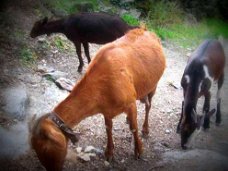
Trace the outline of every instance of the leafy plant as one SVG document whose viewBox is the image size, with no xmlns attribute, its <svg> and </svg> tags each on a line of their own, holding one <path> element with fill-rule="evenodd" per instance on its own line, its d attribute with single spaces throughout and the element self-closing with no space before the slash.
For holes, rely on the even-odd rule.
<svg viewBox="0 0 228 171">
<path fill-rule="evenodd" d="M 91 11 L 98 10 L 98 1 L 96 0 L 88 0 L 84 1 L 78 0 L 55 0 L 54 2 L 56 3 L 51 2 L 51 4 L 55 9 L 63 11 L 69 14 L 73 14 L 74 13 L 79 12 L 77 8 L 77 6 L 81 6 L 78 4 L 82 4 L 85 8 L 87 5 Z"/>
<path fill-rule="evenodd" d="M 140 21 L 138 19 L 133 16 L 129 14 L 123 14 L 121 17 L 122 19 L 130 25 L 134 26 L 138 26 L 140 23 Z"/>
<path fill-rule="evenodd" d="M 64 50 L 64 44 L 61 38 L 59 37 L 55 37 L 54 42 L 55 46 L 60 50 Z"/>
<path fill-rule="evenodd" d="M 153 27 L 165 27 L 173 24 L 180 23 L 183 21 L 183 11 L 176 2 L 166 1 L 162 0 L 160 1 L 154 1 L 154 4 L 152 5 L 147 17 L 147 21 L 150 22 Z"/>
<path fill-rule="evenodd" d="M 226 38 L 228 38 L 228 23 L 225 22 L 219 19 L 208 19 L 202 22 L 202 23 L 206 25 L 209 28 L 210 32 L 210 36 L 213 37 L 217 37 L 221 35 L 222 36 Z"/>
<path fill-rule="evenodd" d="M 36 61 L 37 57 L 35 53 L 33 52 L 32 51 L 32 50 L 26 47 L 25 47 L 21 49 L 20 53 L 20 57 L 23 64 L 28 65 L 32 64 Z"/>
<path fill-rule="evenodd" d="M 55 36 L 54 39 L 54 43 L 57 48 L 61 51 L 63 51 L 67 49 L 68 49 L 67 40 L 66 40 L 59 36 Z"/>
</svg>

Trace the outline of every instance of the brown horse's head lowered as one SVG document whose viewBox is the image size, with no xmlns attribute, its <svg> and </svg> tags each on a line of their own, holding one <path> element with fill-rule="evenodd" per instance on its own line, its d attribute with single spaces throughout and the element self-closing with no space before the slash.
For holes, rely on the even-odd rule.
<svg viewBox="0 0 228 171">
<path fill-rule="evenodd" d="M 164 72 L 165 66 L 165 59 L 160 41 L 155 34 L 141 29 L 135 29 L 130 31 L 124 36 L 113 42 L 105 45 L 99 50 L 89 66 L 83 78 L 76 84 L 69 96 L 55 107 L 52 113 L 44 116 L 39 119 L 33 129 L 31 140 L 33 149 L 35 149 L 37 156 L 46 169 L 58 171 L 62 169 L 67 150 L 68 139 L 71 139 L 75 137 L 71 129 L 82 120 L 88 117 L 99 113 L 103 114 L 105 122 L 107 135 L 107 147 L 105 153 L 106 159 L 111 160 L 113 156 L 114 143 L 112 137 L 112 118 L 123 112 L 127 114 L 129 125 L 134 137 L 135 143 L 135 148 L 134 153 L 136 158 L 139 158 L 143 151 L 141 139 L 138 134 L 136 100 L 140 100 L 145 103 L 146 113 L 142 131 L 146 136 L 149 132 L 148 123 L 148 117 L 151 104 L 151 99 L 155 92 L 159 80 Z M 61 123 L 65 125 L 62 128 Z"/>
</svg>

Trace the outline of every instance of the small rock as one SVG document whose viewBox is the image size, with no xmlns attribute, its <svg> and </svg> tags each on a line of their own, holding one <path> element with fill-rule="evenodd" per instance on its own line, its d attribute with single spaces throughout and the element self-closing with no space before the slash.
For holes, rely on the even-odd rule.
<svg viewBox="0 0 228 171">
<path fill-rule="evenodd" d="M 53 50 L 52 53 L 54 54 L 58 53 L 58 50 Z"/>
<path fill-rule="evenodd" d="M 46 38 L 45 40 L 45 37 L 39 37 L 38 40 L 38 42 L 42 43 L 45 42 Z"/>
<path fill-rule="evenodd" d="M 45 61 L 43 58 L 42 63 L 46 63 L 46 59 Z"/>
<path fill-rule="evenodd" d="M 126 161 L 123 159 L 122 158 L 121 163 L 124 163 Z"/>
<path fill-rule="evenodd" d="M 86 153 L 91 157 L 95 157 L 97 155 L 94 153 Z"/>
<path fill-rule="evenodd" d="M 79 153 L 78 156 L 78 158 L 82 159 L 84 161 L 90 161 L 90 155 L 86 153 Z"/>
<path fill-rule="evenodd" d="M 71 92 L 74 86 L 74 84 L 71 80 L 61 77 L 56 80 L 55 81 L 56 84 L 59 88 L 64 89 L 70 92 Z"/>
<path fill-rule="evenodd" d="M 90 161 L 91 159 L 91 157 L 95 157 L 97 155 L 94 153 L 86 153 L 82 152 L 80 153 L 76 156 L 84 161 Z"/>
<path fill-rule="evenodd" d="M 37 70 L 36 71 L 41 73 L 54 72 L 54 69 L 52 68 L 50 68 L 46 66 L 42 65 L 38 65 L 37 68 Z"/>
<path fill-rule="evenodd" d="M 104 163 L 106 167 L 110 166 L 110 163 L 108 161 L 104 161 Z"/>
<path fill-rule="evenodd" d="M 171 130 L 167 129 L 165 131 L 166 134 L 170 134 L 171 132 Z"/>
<path fill-rule="evenodd" d="M 169 148 L 169 144 L 165 142 L 163 143 L 162 144 L 162 145 L 168 148 Z"/>
<path fill-rule="evenodd" d="M 77 147 L 76 150 L 77 153 L 81 153 L 82 151 L 82 147 Z"/>
<path fill-rule="evenodd" d="M 84 151 L 86 153 L 90 152 L 96 149 L 94 148 L 96 147 L 91 146 L 87 146 Z"/>
</svg>

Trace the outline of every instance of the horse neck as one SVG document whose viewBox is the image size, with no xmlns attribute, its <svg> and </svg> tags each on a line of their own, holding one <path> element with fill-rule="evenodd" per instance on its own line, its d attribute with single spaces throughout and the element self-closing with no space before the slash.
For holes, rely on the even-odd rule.
<svg viewBox="0 0 228 171">
<path fill-rule="evenodd" d="M 43 31 L 47 34 L 56 33 L 64 33 L 64 26 L 63 21 L 64 21 L 62 18 L 61 20 L 51 21 L 46 24 L 43 29 L 45 30 Z"/>
<path fill-rule="evenodd" d="M 68 126 L 73 127 L 81 121 L 87 117 L 94 115 L 94 114 L 99 113 L 98 104 L 99 100 L 97 99 L 98 95 L 97 96 L 96 91 L 92 90 L 91 86 L 87 87 L 85 86 L 81 86 L 81 83 L 79 82 L 67 98 L 58 105 L 54 110 L 54 111 Z"/>
</svg>

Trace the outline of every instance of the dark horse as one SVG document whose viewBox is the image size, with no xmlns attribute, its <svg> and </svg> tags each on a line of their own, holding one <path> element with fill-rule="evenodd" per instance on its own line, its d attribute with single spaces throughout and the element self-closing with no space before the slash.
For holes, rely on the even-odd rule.
<svg viewBox="0 0 228 171">
<path fill-rule="evenodd" d="M 91 61 L 89 51 L 89 43 L 104 44 L 113 41 L 118 38 L 122 36 L 129 30 L 136 27 L 130 26 L 127 24 L 118 16 L 114 16 L 103 13 L 89 13 L 83 12 L 85 13 L 80 13 L 66 17 L 66 18 L 53 21 L 48 21 L 48 18 L 46 17 L 43 19 L 36 22 L 33 27 L 30 34 L 32 38 L 45 34 L 49 35 L 52 33 L 60 33 L 64 34 L 67 38 L 73 42 L 76 48 L 76 52 L 78 56 L 80 64 L 77 71 L 81 72 L 84 64 L 81 54 L 81 44 L 83 44 L 88 63 Z"/>
<path fill-rule="evenodd" d="M 205 129 L 209 128 L 210 116 L 216 111 L 216 125 L 220 124 L 221 120 L 220 103 L 221 105 L 220 90 L 223 84 L 224 78 L 225 56 L 223 48 L 220 42 L 216 40 L 207 40 L 200 45 L 194 52 L 191 56 L 188 62 L 181 80 L 181 84 L 183 88 L 184 100 L 182 103 L 182 111 L 180 120 L 177 128 L 177 132 L 181 134 L 181 145 L 183 149 L 187 148 L 186 144 L 187 144 L 189 138 L 195 130 L 200 128 L 202 125 Z M 213 81 L 216 81 L 218 84 L 217 99 L 217 112 L 215 109 L 210 110 L 211 89 Z M 204 96 L 205 98 L 203 109 L 203 114 L 197 116 L 196 110 L 197 102 L 199 97 Z"/>
</svg>

